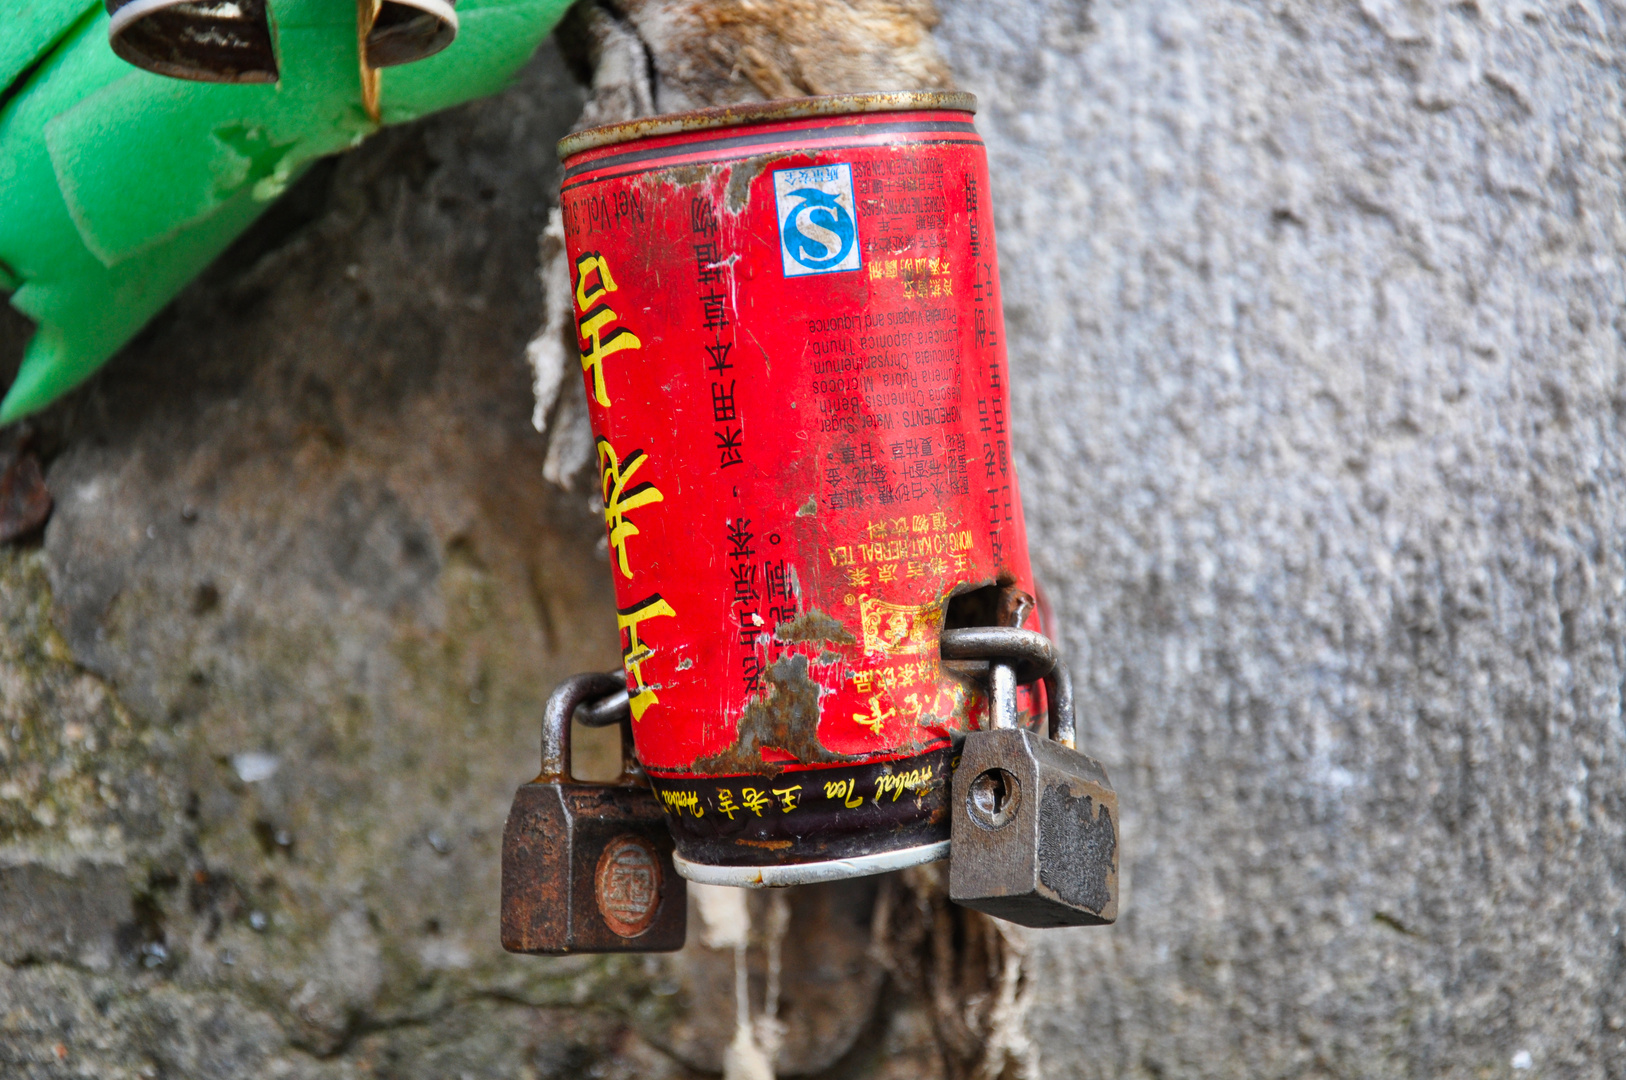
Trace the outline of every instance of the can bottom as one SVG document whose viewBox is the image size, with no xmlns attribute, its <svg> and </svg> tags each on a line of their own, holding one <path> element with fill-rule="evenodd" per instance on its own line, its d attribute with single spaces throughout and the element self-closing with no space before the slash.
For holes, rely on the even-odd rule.
<svg viewBox="0 0 1626 1080">
<path fill-rule="evenodd" d="M 758 888 L 779 887 L 856 878 L 902 869 L 947 858 L 950 853 L 950 842 L 946 840 L 908 848 L 826 861 L 789 864 L 749 866 L 723 866 L 690 862 L 677 853 L 672 857 L 678 874 L 689 881 L 712 885 Z"/>
</svg>

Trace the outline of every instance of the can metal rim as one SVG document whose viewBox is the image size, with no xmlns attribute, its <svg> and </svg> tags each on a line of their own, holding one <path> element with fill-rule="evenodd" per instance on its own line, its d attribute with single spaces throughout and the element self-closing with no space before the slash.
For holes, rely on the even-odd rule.
<svg viewBox="0 0 1626 1080">
<path fill-rule="evenodd" d="M 906 91 L 819 96 L 741 104 L 663 115 L 585 129 L 565 136 L 556 146 L 562 161 L 580 152 L 651 137 L 812 117 L 924 110 L 940 110 L 976 113 L 978 103 L 972 93 L 956 91 Z"/>
<path fill-rule="evenodd" d="M 878 874 L 950 858 L 951 841 L 945 840 L 915 847 L 841 859 L 809 863 L 747 866 L 719 866 L 690 862 L 674 852 L 673 863 L 679 875 L 689 881 L 703 884 L 750 888 L 770 888 L 817 883 Z"/>
</svg>

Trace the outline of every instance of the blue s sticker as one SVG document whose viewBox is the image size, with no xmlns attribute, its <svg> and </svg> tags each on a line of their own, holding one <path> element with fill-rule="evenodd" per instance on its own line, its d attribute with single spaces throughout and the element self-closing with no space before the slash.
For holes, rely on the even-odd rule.
<svg viewBox="0 0 1626 1080">
<path fill-rule="evenodd" d="M 773 176 L 784 275 L 788 277 L 857 270 L 862 266 L 850 164 L 835 165 L 774 171 Z"/>
</svg>

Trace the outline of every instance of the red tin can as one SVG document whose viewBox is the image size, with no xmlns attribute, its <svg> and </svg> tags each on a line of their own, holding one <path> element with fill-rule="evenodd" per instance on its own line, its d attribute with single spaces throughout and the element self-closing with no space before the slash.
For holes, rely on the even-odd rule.
<svg viewBox="0 0 1626 1080">
<path fill-rule="evenodd" d="M 805 99 L 682 114 L 587 130 L 562 139 L 562 204 L 583 374 L 593 425 L 637 754 L 666 810 L 684 876 L 723 885 L 785 884 L 878 872 L 946 856 L 950 764 L 957 739 L 987 711 L 982 692 L 941 665 L 937 640 L 947 618 L 974 625 L 977 605 L 1001 586 L 1033 592 L 1021 507 L 1010 451 L 1006 358 L 985 149 L 972 124 L 975 98 L 961 93 L 893 93 Z M 1021 707 L 1032 720 L 1043 702 L 1024 690 Z"/>
</svg>

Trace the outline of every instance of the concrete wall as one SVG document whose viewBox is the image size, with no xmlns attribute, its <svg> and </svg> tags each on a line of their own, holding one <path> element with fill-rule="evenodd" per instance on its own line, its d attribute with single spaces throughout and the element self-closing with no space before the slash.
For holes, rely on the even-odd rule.
<svg viewBox="0 0 1626 1080">
<path fill-rule="evenodd" d="M 1124 799 L 1125 916 L 1113 932 L 1045 935 L 1039 971 L 1056 1005 L 1033 1016 L 1049 1076 L 1618 1076 L 1626 1074 L 1626 732 L 1622 716 L 1626 509 L 1626 221 L 1622 198 L 1624 9 L 1617 4 L 1229 3 L 947 3 L 938 36 L 961 84 L 982 95 L 998 216 L 1024 504 L 1037 566 L 1054 591 L 1081 679 L 1085 740 L 1107 761 Z"/>
</svg>

